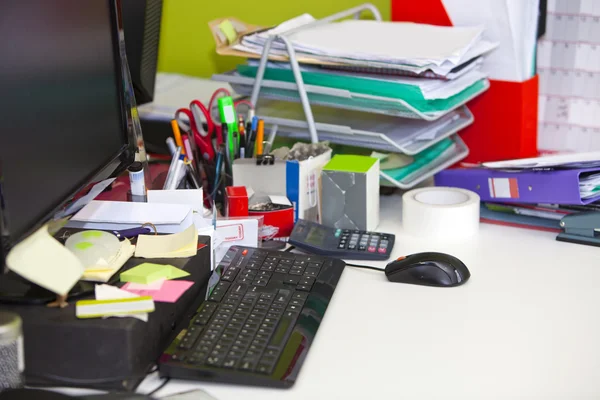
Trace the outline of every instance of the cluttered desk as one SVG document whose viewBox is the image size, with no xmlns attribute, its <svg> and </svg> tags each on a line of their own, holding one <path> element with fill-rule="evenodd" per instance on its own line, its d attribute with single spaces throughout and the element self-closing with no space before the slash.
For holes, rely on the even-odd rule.
<svg viewBox="0 0 600 400">
<path fill-rule="evenodd" d="M 16 43 L 0 40 L 0 54 L 6 54 L 7 68 L 0 69 L 0 91 L 15 94 L 2 108 L 5 132 L 28 131 L 28 135 L 0 135 L 0 260 L 0 398 L 164 398 L 168 399 L 447 398 L 596 398 L 600 321 L 596 315 L 600 217 L 600 153 L 529 155 L 518 145 L 511 158 L 502 153 L 485 161 L 471 132 L 480 131 L 478 110 L 494 95 L 495 75 L 485 62 L 502 43 L 482 25 L 449 27 L 385 21 L 370 3 L 317 20 L 307 13 L 269 28 L 228 17 L 208 22 L 219 56 L 245 56 L 247 62 L 189 90 L 198 80 L 158 75 L 155 100 L 137 107 L 149 92 L 136 54 L 141 44 L 125 40 L 135 36 L 127 18 L 140 14 L 116 1 L 97 0 L 83 4 L 68 2 L 42 6 L 33 15 L 27 5 L 14 5 L 0 28 L 0 37 L 12 37 Z M 360 37 L 414 37 L 391 50 L 382 43 L 361 42 Z M 147 151 L 144 135 L 150 119 L 163 137 Z M 34 118 L 23 118 L 31 98 L 46 99 Z M 80 17 L 66 27 L 55 7 Z M 22 34 L 33 27 L 44 30 L 39 37 Z M 539 4 L 527 1 L 529 19 Z M 23 163 L 22 148 L 30 149 L 28 163 Z M 520 133 L 527 142 L 530 123 Z M 522 83 L 532 79 L 523 67 Z M 348 18 L 370 13 L 373 19 Z"/>
</svg>

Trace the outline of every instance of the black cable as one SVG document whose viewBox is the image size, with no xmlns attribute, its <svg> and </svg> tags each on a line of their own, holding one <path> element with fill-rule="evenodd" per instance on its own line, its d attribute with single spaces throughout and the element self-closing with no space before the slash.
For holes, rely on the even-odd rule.
<svg viewBox="0 0 600 400">
<path fill-rule="evenodd" d="M 288 252 L 289 252 L 293 251 L 296 247 L 292 245 L 291 245 L 285 250 L 283 251 Z"/>
<path fill-rule="evenodd" d="M 346 263 L 346 266 L 350 266 L 350 267 L 366 269 L 375 270 L 380 272 L 384 272 L 386 271 L 382 268 L 375 267 L 371 266 L 354 264 Z"/>
<path fill-rule="evenodd" d="M 169 382 L 171 378 L 169 377 L 165 377 L 163 382 L 160 385 L 150 392 L 145 394 L 146 396 L 151 397 L 166 386 Z"/>
</svg>

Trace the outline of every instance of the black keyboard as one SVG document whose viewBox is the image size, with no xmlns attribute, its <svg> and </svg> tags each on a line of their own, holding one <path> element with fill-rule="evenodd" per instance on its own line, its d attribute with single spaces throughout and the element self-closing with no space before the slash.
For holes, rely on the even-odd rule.
<svg viewBox="0 0 600 400">
<path fill-rule="evenodd" d="M 323 317 L 345 265 L 343 261 L 329 258 L 234 246 L 227 253 L 211 277 L 206 301 L 200 306 L 186 329 L 182 331 L 164 353 L 159 363 L 160 375 L 164 377 L 276 387 L 288 387 L 293 385 Z"/>
</svg>

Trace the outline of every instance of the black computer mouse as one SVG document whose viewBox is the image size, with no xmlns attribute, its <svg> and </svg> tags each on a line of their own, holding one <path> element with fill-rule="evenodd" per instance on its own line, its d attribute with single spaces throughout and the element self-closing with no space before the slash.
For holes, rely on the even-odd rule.
<svg viewBox="0 0 600 400">
<path fill-rule="evenodd" d="M 385 269 L 385 273 L 389 281 L 394 282 L 406 283 L 420 285 L 444 287 L 450 287 L 462 285 L 470 278 L 470 272 L 464 263 L 457 258 L 447 254 L 434 252 L 423 252 L 401 257 L 387 265 Z"/>
</svg>

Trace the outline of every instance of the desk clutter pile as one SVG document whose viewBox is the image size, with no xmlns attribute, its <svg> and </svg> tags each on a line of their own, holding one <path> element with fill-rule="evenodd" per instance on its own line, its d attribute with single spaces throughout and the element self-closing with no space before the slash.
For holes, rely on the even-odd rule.
<svg viewBox="0 0 600 400">
<path fill-rule="evenodd" d="M 381 22 L 379 12 L 368 5 L 345 11 L 319 21 L 306 13 L 270 29 L 252 25 L 233 18 L 218 19 L 209 23 L 219 55 L 244 57 L 248 61 L 230 72 L 213 75 L 213 80 L 229 84 L 239 95 L 248 96 L 256 115 L 260 117 L 268 128 L 275 129 L 278 136 L 303 141 L 326 141 L 341 146 L 344 153 L 367 155 L 381 159 L 381 185 L 409 189 L 467 156 L 469 149 L 456 133 L 473 122 L 473 116 L 465 104 L 489 88 L 489 82 L 481 67 L 483 58 L 498 45 L 482 39 L 483 27 L 458 28 L 406 23 Z M 373 11 L 376 20 L 343 19 L 365 10 Z"/>
</svg>

